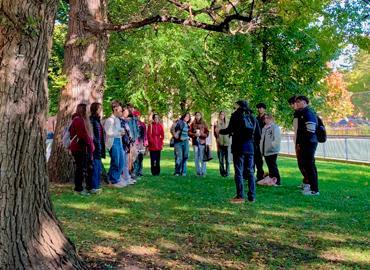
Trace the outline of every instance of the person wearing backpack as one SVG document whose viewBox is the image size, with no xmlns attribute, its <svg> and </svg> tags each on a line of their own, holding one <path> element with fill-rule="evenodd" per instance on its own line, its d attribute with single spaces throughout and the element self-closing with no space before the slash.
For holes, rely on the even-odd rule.
<svg viewBox="0 0 370 270">
<path fill-rule="evenodd" d="M 232 136 L 232 146 L 231 146 L 233 157 L 235 176 L 234 176 L 236 187 L 236 196 L 229 202 L 234 203 L 241 203 L 245 201 L 244 188 L 244 179 L 248 180 L 248 187 L 247 200 L 254 203 L 256 194 L 255 189 L 254 162 L 254 145 L 259 143 L 261 137 L 258 122 L 255 117 L 251 114 L 251 110 L 249 109 L 247 101 L 241 100 L 236 103 L 236 110 L 231 116 L 228 128 L 220 130 L 220 134 L 224 135 L 228 134 Z"/>
<path fill-rule="evenodd" d="M 315 154 L 318 144 L 318 139 L 316 134 L 318 122 L 317 117 L 315 112 L 309 105 L 309 99 L 305 96 L 298 96 L 295 100 L 296 107 L 299 111 L 298 124 L 297 128 L 296 143 L 297 146 L 300 150 L 302 166 L 307 178 L 309 182 L 309 185 L 305 185 L 303 192 L 304 195 L 319 195 L 318 180 L 318 176 L 317 169 L 315 163 Z"/>
<path fill-rule="evenodd" d="M 125 185 L 121 179 L 121 175 L 123 170 L 124 164 L 124 157 L 122 143 L 122 137 L 125 133 L 124 129 L 121 126 L 120 118 L 122 115 L 122 106 L 119 101 L 113 101 L 111 104 L 112 111 L 112 115 L 105 120 L 104 127 L 106 134 L 106 147 L 109 151 L 110 156 L 111 158 L 109 172 L 108 171 L 109 180 L 113 187 L 120 188 L 124 187 Z"/>
<path fill-rule="evenodd" d="M 294 138 L 293 138 L 295 146 L 295 150 L 297 161 L 298 167 L 303 177 L 302 182 L 298 187 L 299 188 L 303 190 L 305 189 L 309 189 L 309 181 L 304 170 L 304 167 L 302 161 L 302 152 L 300 148 L 296 143 L 297 134 L 298 126 L 298 120 L 300 116 L 301 112 L 300 111 L 297 107 L 295 101 L 297 97 L 295 95 L 291 97 L 288 100 L 289 105 L 294 112 L 293 115 L 293 120 L 292 125 L 293 123 Z"/>
<path fill-rule="evenodd" d="M 209 131 L 207 125 L 203 119 L 201 112 L 196 112 L 195 117 L 193 121 L 190 126 L 189 133 L 190 138 L 192 139 L 192 143 L 194 151 L 194 158 L 196 170 L 197 175 L 203 177 L 206 173 L 206 162 L 204 161 L 204 157 L 206 145 L 206 140 L 209 134 Z"/>
<path fill-rule="evenodd" d="M 148 126 L 148 150 L 150 151 L 151 167 L 151 172 L 153 176 L 157 176 L 160 175 L 160 164 L 161 152 L 163 148 L 164 134 L 164 130 L 162 124 L 160 123 L 160 119 L 158 114 L 154 113 L 152 117 L 152 121 Z"/>
<path fill-rule="evenodd" d="M 265 184 L 275 186 L 280 186 L 281 182 L 280 175 L 277 164 L 277 158 L 280 151 L 281 138 L 281 134 L 280 127 L 276 124 L 274 122 L 273 116 L 270 114 L 265 114 L 264 119 L 265 124 L 262 130 L 261 138 L 260 143 L 260 150 L 265 160 L 269 170 L 269 175 L 264 179 L 256 183 L 259 184 Z"/>
<path fill-rule="evenodd" d="M 91 189 L 90 193 L 100 193 L 102 189 L 101 188 L 101 181 L 100 181 L 102 170 L 102 164 L 101 159 L 105 157 L 105 132 L 103 127 L 101 123 L 101 116 L 102 108 L 101 103 L 95 102 L 90 105 L 90 121 L 92 126 L 93 132 L 93 141 L 95 148 L 93 155 L 93 162 L 92 166 L 88 171 L 88 176 L 91 182 Z"/>
<path fill-rule="evenodd" d="M 189 129 L 190 115 L 189 113 L 185 113 L 175 124 L 174 128 L 171 128 L 171 132 L 174 139 L 175 166 L 175 171 L 174 176 L 181 176 L 179 175 L 186 176 L 187 174 L 187 162 L 189 154 L 189 137 L 188 133 Z"/>
<path fill-rule="evenodd" d="M 89 120 L 87 116 L 87 104 L 77 104 L 76 112 L 73 116 L 72 122 L 69 129 L 71 140 L 69 148 L 74 158 L 75 164 L 74 191 L 81 195 L 88 195 L 87 191 L 92 190 L 92 186 L 91 179 L 87 176 L 88 168 L 92 166 L 94 148 L 93 137 L 93 133 L 91 125 Z M 86 190 L 84 190 L 83 185 L 84 181 Z"/>
</svg>

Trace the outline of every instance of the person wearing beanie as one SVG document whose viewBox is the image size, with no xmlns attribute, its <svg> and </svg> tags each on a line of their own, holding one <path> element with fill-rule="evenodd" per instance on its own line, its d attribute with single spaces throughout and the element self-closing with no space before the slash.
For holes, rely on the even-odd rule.
<svg viewBox="0 0 370 270">
<path fill-rule="evenodd" d="M 255 189 L 254 166 L 254 145 L 259 143 L 261 137 L 258 122 L 252 114 L 247 102 L 244 100 L 236 101 L 236 110 L 231 116 L 228 127 L 219 131 L 220 134 L 232 136 L 232 145 L 231 147 L 233 155 L 234 170 L 235 174 L 234 176 L 236 187 L 236 196 L 231 201 L 231 203 L 243 203 L 245 199 L 244 190 L 244 179 L 248 180 L 248 190 L 247 197 L 248 201 L 253 202 L 255 201 Z"/>
</svg>

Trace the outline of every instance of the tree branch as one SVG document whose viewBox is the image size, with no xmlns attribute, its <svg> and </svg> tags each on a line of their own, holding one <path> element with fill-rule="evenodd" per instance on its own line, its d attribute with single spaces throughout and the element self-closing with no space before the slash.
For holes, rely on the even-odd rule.
<svg viewBox="0 0 370 270">
<path fill-rule="evenodd" d="M 204 23 L 199 21 L 174 17 L 170 16 L 162 16 L 158 15 L 153 17 L 147 18 L 140 21 L 131 22 L 124 24 L 119 25 L 102 22 L 91 19 L 85 19 L 85 27 L 90 31 L 94 33 L 98 33 L 104 31 L 112 31 L 121 32 L 157 23 L 169 23 L 182 25 L 211 31 L 218 32 L 229 33 L 229 24 L 235 20 L 247 22 L 251 22 L 253 18 L 244 16 L 238 14 L 234 14 L 225 17 L 224 21 L 218 24 L 212 24 Z"/>
</svg>

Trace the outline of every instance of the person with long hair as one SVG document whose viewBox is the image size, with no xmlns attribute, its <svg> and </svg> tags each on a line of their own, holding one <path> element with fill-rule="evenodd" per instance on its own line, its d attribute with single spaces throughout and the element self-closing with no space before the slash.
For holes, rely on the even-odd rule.
<svg viewBox="0 0 370 270">
<path fill-rule="evenodd" d="M 101 181 L 100 181 L 102 169 L 102 164 L 101 159 L 105 157 L 105 132 L 103 127 L 101 123 L 101 117 L 102 107 L 101 103 L 95 102 L 90 105 L 90 120 L 93 132 L 93 141 L 95 148 L 93 154 L 93 158 L 92 167 L 88 171 L 89 182 L 91 180 L 91 193 L 101 193 Z"/>
<path fill-rule="evenodd" d="M 179 175 L 186 176 L 187 174 L 187 162 L 189 154 L 189 136 L 188 132 L 189 130 L 190 114 L 185 112 L 181 117 L 176 123 L 172 129 L 171 127 L 171 133 L 174 138 L 174 143 L 175 165 L 175 171 L 174 176 L 181 176 Z"/>
<path fill-rule="evenodd" d="M 204 160 L 204 156 L 206 144 L 206 140 L 209 134 L 209 131 L 206 122 L 203 120 L 202 115 L 200 112 L 196 112 L 195 117 L 193 121 L 190 126 L 189 133 L 190 138 L 191 136 L 194 153 L 194 158 L 197 176 L 205 176 L 206 172 L 206 163 Z"/>
<path fill-rule="evenodd" d="M 120 118 L 121 128 L 123 128 L 125 132 L 124 133 L 122 137 L 123 157 L 123 169 L 122 173 L 121 178 L 122 183 L 124 183 L 124 186 L 136 184 L 136 180 L 133 178 L 131 172 L 130 174 L 131 165 L 130 160 L 133 149 L 133 146 L 135 142 L 132 136 L 132 132 L 129 123 L 130 123 L 129 112 L 130 114 L 128 107 L 123 107 L 122 114 Z"/>
<path fill-rule="evenodd" d="M 93 153 L 94 152 L 93 133 L 92 129 L 87 113 L 87 104 L 78 104 L 75 114 L 73 115 L 73 119 L 69 129 L 70 133 L 71 139 L 70 149 L 74 158 L 75 164 L 75 173 L 74 182 L 75 186 L 74 188 L 75 192 L 81 195 L 88 195 L 87 191 L 90 191 L 92 188 L 91 180 L 87 175 L 88 167 L 92 167 Z M 84 181 L 86 190 L 85 191 L 83 185 Z"/>
<path fill-rule="evenodd" d="M 222 135 L 219 131 L 226 128 L 228 124 L 225 112 L 221 111 L 219 114 L 217 121 L 214 124 L 214 135 L 216 139 L 217 149 L 217 154 L 219 162 L 219 167 L 220 175 L 223 177 L 228 177 L 230 169 L 229 168 L 229 149 L 230 139 L 229 135 Z"/>
<path fill-rule="evenodd" d="M 231 203 L 241 203 L 245 201 L 244 188 L 244 179 L 248 180 L 248 185 L 249 189 L 247 195 L 248 201 L 253 202 L 255 201 L 255 190 L 254 163 L 254 145 L 260 141 L 260 131 L 258 122 L 252 114 L 247 102 L 246 100 L 241 100 L 236 103 L 236 111 L 231 116 L 228 128 L 220 130 L 220 134 L 226 135 L 229 134 L 232 136 L 232 145 L 231 147 L 233 155 L 233 159 L 235 175 L 236 195 L 231 201 Z"/>
<path fill-rule="evenodd" d="M 112 111 L 112 115 L 105 121 L 104 126 L 107 138 L 106 141 L 106 147 L 109 151 L 111 159 L 109 173 L 108 171 L 109 180 L 113 187 L 120 188 L 124 187 L 125 185 L 121 180 L 121 175 L 123 170 L 124 164 L 124 156 L 122 144 L 122 137 L 125 133 L 125 130 L 121 126 L 120 118 L 122 115 L 122 105 L 117 101 L 113 101 L 111 104 Z"/>
<path fill-rule="evenodd" d="M 160 175 L 160 164 L 161 152 L 163 148 L 164 135 L 164 131 L 163 126 L 160 121 L 159 115 L 155 113 L 154 113 L 152 117 L 152 121 L 148 126 L 147 134 L 148 138 L 148 150 L 150 151 L 151 167 L 151 172 L 153 176 L 157 176 Z"/>
</svg>

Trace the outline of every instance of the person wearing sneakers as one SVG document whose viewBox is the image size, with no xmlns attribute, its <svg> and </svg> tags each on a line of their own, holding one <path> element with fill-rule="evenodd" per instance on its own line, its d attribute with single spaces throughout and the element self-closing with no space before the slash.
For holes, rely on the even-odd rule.
<svg viewBox="0 0 370 270">
<path fill-rule="evenodd" d="M 244 202 L 244 176 L 248 181 L 249 190 L 247 195 L 248 197 L 248 201 L 253 202 L 255 201 L 255 188 L 254 165 L 254 144 L 260 142 L 260 131 L 258 122 L 252 114 L 247 102 L 246 100 L 241 100 L 236 103 L 236 111 L 231 116 L 228 128 L 220 130 L 220 134 L 224 135 L 228 134 L 232 136 L 232 146 L 231 146 L 233 157 L 235 176 L 234 176 L 236 187 L 236 197 L 229 202 L 234 203 L 240 203 Z"/>
<path fill-rule="evenodd" d="M 298 118 L 297 135 L 296 140 L 296 144 L 299 148 L 301 152 L 302 165 L 305 173 L 309 181 L 309 185 L 305 185 L 303 192 L 304 195 L 319 195 L 318 182 L 318 178 L 317 169 L 315 163 L 315 155 L 316 149 L 318 145 L 318 141 L 316 133 L 317 124 L 317 118 L 316 114 L 313 109 L 309 105 L 309 99 L 305 96 L 298 96 L 295 101 L 296 106 L 300 113 Z"/>
<path fill-rule="evenodd" d="M 95 102 L 90 105 L 90 121 L 92 126 L 93 134 L 93 141 L 95 148 L 93 155 L 93 166 L 88 169 L 88 176 L 91 180 L 90 179 L 92 189 L 91 189 L 90 193 L 95 194 L 102 192 L 101 186 L 101 182 L 102 164 L 101 159 L 105 157 L 105 134 L 104 129 L 101 123 L 101 117 L 102 107 L 101 103 Z"/>
<path fill-rule="evenodd" d="M 125 186 L 123 182 L 120 179 L 123 170 L 124 162 L 124 158 L 122 144 L 122 137 L 125 133 L 124 129 L 121 127 L 120 118 L 122 115 L 122 105 L 118 101 L 114 101 L 111 103 L 112 111 L 112 115 L 105 121 L 104 126 L 107 138 L 106 139 L 106 147 L 109 151 L 111 159 L 109 173 L 108 171 L 109 180 L 113 186 L 117 188 L 121 188 Z"/>
<path fill-rule="evenodd" d="M 171 130 L 171 133 L 174 138 L 175 167 L 175 171 L 174 176 L 187 176 L 187 162 L 189 154 L 189 133 L 188 135 L 189 127 L 189 123 L 191 118 L 189 113 L 184 113 Z"/>
<path fill-rule="evenodd" d="M 129 124 L 129 112 L 128 107 L 123 107 L 122 112 L 122 117 L 120 118 L 121 128 L 125 129 L 124 130 L 124 133 L 122 137 L 123 157 L 123 168 L 121 178 L 121 182 L 122 182 L 124 186 L 136 184 L 136 180 L 132 178 L 131 174 L 130 173 L 130 165 L 129 161 L 130 155 L 130 151 L 132 151 L 132 146 L 134 142 L 132 138 L 132 133 Z"/>
<path fill-rule="evenodd" d="M 271 114 L 265 114 L 264 120 L 265 124 L 262 130 L 261 138 L 260 143 L 260 150 L 265 159 L 267 165 L 269 170 L 269 176 L 265 177 L 270 181 L 271 185 L 276 186 L 281 186 L 280 176 L 277 164 L 277 159 L 280 149 L 281 138 L 281 134 L 280 127 L 274 123 L 274 120 Z M 260 181 L 265 181 L 264 179 Z M 259 182 L 256 183 L 259 184 Z"/>
<path fill-rule="evenodd" d="M 304 168 L 302 162 L 302 152 L 299 145 L 296 144 L 297 133 L 298 125 L 298 119 L 301 112 L 297 109 L 295 101 L 297 96 L 296 97 L 295 95 L 288 99 L 288 102 L 290 106 L 294 111 L 293 116 L 293 123 L 294 137 L 295 149 L 298 167 L 303 177 L 302 183 L 297 187 L 303 190 L 303 189 L 308 188 L 309 190 L 309 181 L 304 170 Z"/>
</svg>

